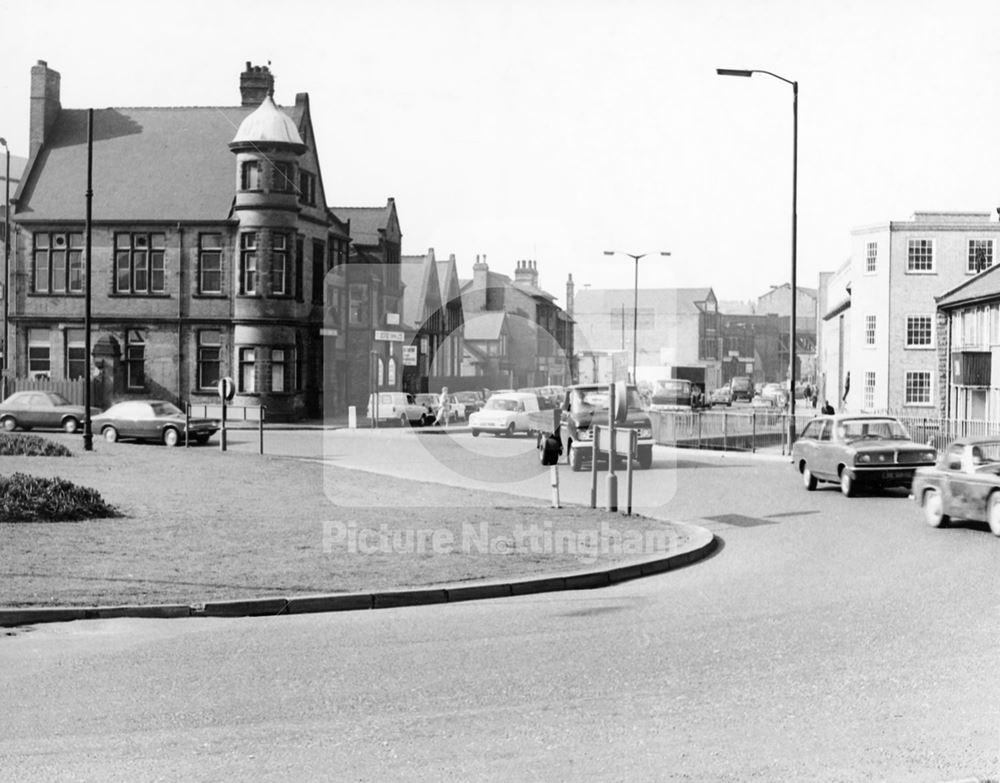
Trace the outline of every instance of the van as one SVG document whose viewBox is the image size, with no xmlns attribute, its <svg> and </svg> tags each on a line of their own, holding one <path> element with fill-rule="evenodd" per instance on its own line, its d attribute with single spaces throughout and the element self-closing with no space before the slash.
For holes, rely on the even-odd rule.
<svg viewBox="0 0 1000 783">
<path fill-rule="evenodd" d="M 731 401 L 735 402 L 742 400 L 750 402 L 754 395 L 754 388 L 753 384 L 748 376 L 734 376 L 730 381 Z"/>
<path fill-rule="evenodd" d="M 418 403 L 413 395 L 405 392 L 380 392 L 376 394 L 370 394 L 368 403 L 367 414 L 368 419 L 380 422 L 397 422 L 402 426 L 410 425 L 423 426 L 432 422 L 433 418 L 430 410 L 425 406 Z"/>
</svg>

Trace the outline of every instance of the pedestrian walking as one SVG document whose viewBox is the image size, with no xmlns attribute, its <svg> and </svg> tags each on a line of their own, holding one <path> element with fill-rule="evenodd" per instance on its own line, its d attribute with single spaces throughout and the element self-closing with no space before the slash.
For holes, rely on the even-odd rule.
<svg viewBox="0 0 1000 783">
<path fill-rule="evenodd" d="M 437 414 L 434 422 L 435 426 L 443 422 L 445 427 L 447 427 L 450 414 L 450 400 L 448 387 L 444 386 L 441 391 L 438 402 Z"/>
</svg>

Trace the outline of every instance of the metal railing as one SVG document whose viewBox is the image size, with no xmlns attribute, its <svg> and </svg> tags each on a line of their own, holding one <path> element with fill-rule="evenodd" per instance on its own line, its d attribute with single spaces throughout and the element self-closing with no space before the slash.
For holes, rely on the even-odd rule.
<svg viewBox="0 0 1000 783">
<path fill-rule="evenodd" d="M 220 432 L 220 450 L 225 451 L 227 447 L 226 441 L 227 435 L 226 431 L 228 424 L 235 422 L 257 422 L 258 448 L 259 454 L 264 455 L 264 427 L 266 416 L 266 406 L 261 405 L 243 406 L 217 403 L 213 404 L 187 403 L 186 412 L 187 417 L 219 419 L 222 423 L 222 428 Z"/>
<path fill-rule="evenodd" d="M 782 455 L 790 453 L 789 434 L 789 414 L 778 410 L 754 409 L 753 410 L 651 411 L 650 416 L 653 428 L 653 436 L 657 444 L 679 447 L 753 452 L 762 448 L 779 449 Z M 1000 437 L 1000 421 L 922 417 L 888 414 L 880 414 L 893 416 L 903 423 L 914 441 L 928 444 L 940 451 L 957 438 L 982 437 Z M 816 415 L 815 410 L 809 409 L 795 415 L 795 431 L 800 432 L 807 421 Z"/>
<path fill-rule="evenodd" d="M 680 447 L 723 450 L 749 451 L 753 452 L 761 448 L 780 448 L 782 454 L 789 453 L 789 414 L 776 410 L 753 409 L 742 411 L 725 410 L 681 411 L 650 411 L 653 430 L 653 437 L 658 444 Z M 796 414 L 796 432 L 813 416 L 813 411 Z"/>
</svg>

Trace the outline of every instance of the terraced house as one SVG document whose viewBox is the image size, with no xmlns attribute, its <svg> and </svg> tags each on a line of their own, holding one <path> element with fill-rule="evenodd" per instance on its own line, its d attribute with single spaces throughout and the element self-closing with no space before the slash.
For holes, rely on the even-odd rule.
<svg viewBox="0 0 1000 783">
<path fill-rule="evenodd" d="M 61 107 L 59 74 L 41 60 L 31 69 L 30 158 L 14 200 L 13 220 L 19 228 L 12 254 L 13 292 L 10 309 L 13 375 L 58 380 L 96 377 L 99 402 L 142 396 L 197 402 L 215 400 L 220 377 L 234 377 L 238 404 L 266 405 L 268 418 L 295 418 L 320 412 L 324 385 L 324 334 L 338 334 L 337 324 L 324 326 L 325 302 L 336 301 L 336 292 L 325 290 L 329 270 L 348 261 L 350 226 L 327 208 L 306 93 L 296 94 L 293 106 L 279 107 L 273 99 L 274 80 L 269 68 L 248 64 L 240 77 L 240 106 L 110 108 L 93 111 L 92 292 L 93 356 L 85 356 L 83 326 L 88 111 Z"/>
</svg>

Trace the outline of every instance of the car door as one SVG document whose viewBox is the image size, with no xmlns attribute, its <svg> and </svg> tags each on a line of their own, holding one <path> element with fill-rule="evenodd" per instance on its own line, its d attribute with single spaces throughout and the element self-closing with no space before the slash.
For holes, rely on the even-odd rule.
<svg viewBox="0 0 1000 783">
<path fill-rule="evenodd" d="M 824 420 L 820 424 L 814 447 L 815 456 L 811 464 L 811 470 L 817 477 L 829 479 L 837 479 L 837 474 L 836 468 L 838 461 L 837 455 L 838 449 L 833 440 L 833 420 Z"/>
<path fill-rule="evenodd" d="M 967 515 L 969 486 L 969 476 L 963 471 L 963 460 L 964 446 L 960 444 L 953 444 L 948 448 L 943 463 L 944 467 L 941 488 L 944 513 L 956 517 L 963 518 Z"/>
<path fill-rule="evenodd" d="M 812 421 L 807 423 L 797 438 L 793 446 L 793 451 L 795 456 L 796 468 L 800 462 L 804 461 L 811 471 L 815 474 L 815 467 L 817 440 L 820 430 L 822 422 L 816 421 Z"/>
<path fill-rule="evenodd" d="M 148 403 L 136 402 L 130 402 L 122 406 L 115 424 L 120 437 L 133 438 L 139 438 L 144 437 L 142 427 L 142 420 L 152 415 Z"/>
<path fill-rule="evenodd" d="M 40 426 L 40 422 L 44 419 L 43 413 L 44 407 L 48 401 L 43 394 L 35 392 L 23 396 L 18 402 L 17 418 L 21 425 L 28 428 Z"/>
</svg>

